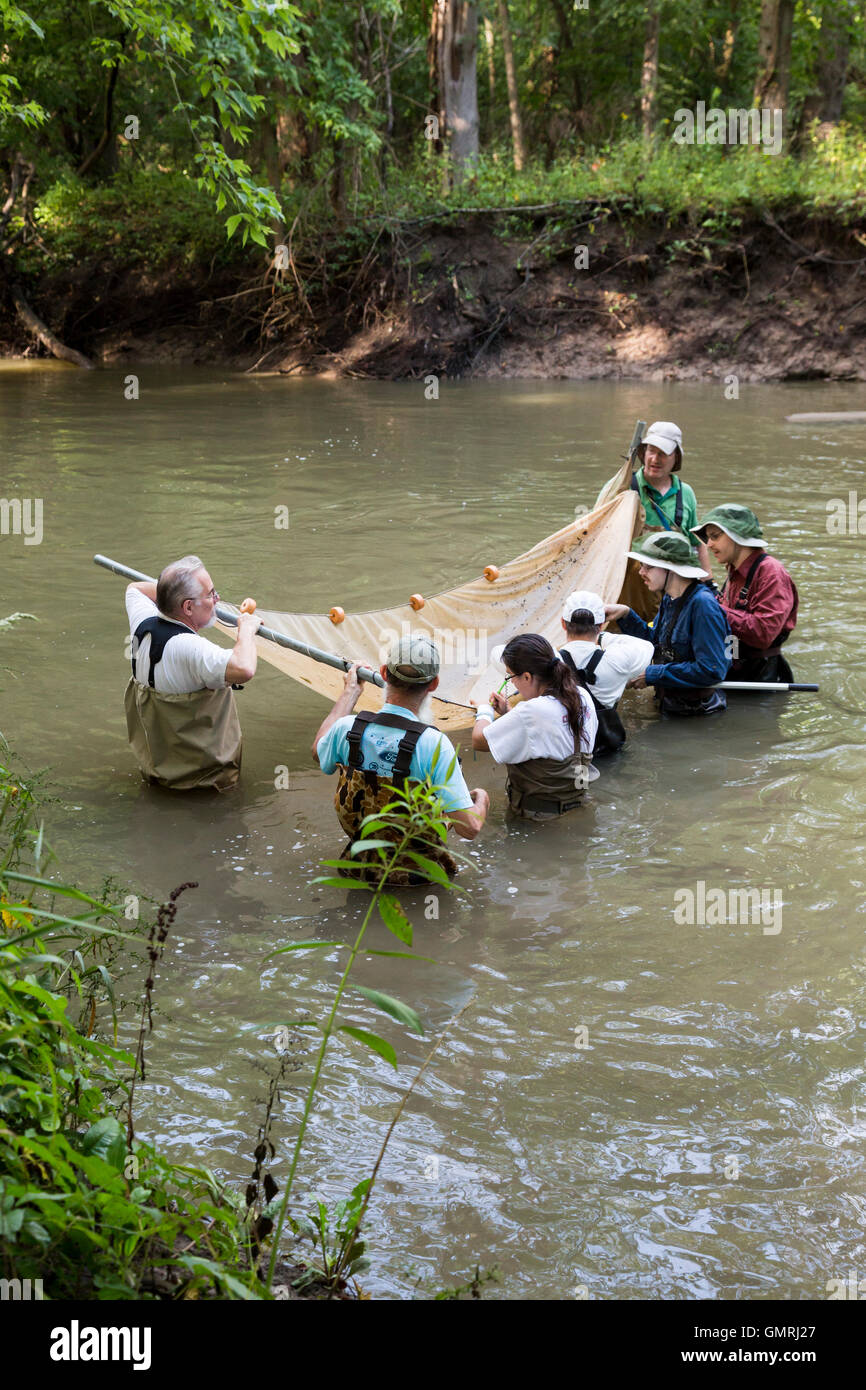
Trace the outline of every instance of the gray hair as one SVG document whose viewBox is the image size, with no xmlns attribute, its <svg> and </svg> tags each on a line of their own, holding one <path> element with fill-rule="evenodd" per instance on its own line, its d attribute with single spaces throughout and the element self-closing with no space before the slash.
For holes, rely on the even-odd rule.
<svg viewBox="0 0 866 1390">
<path fill-rule="evenodd" d="M 195 575 L 204 568 L 202 560 L 194 555 L 188 555 L 165 567 L 159 576 L 156 599 L 158 610 L 169 616 L 179 612 L 182 604 L 186 599 L 199 599 L 201 587 L 194 582 Z"/>
</svg>

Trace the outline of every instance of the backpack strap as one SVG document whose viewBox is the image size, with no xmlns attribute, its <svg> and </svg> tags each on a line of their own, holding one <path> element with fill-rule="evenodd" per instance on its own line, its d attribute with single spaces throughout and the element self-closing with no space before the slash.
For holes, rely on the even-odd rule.
<svg viewBox="0 0 866 1390">
<path fill-rule="evenodd" d="M 348 768 L 359 770 L 363 768 L 363 757 L 361 749 L 361 741 L 364 733 L 370 725 L 375 724 L 390 728 L 402 729 L 405 733 L 398 747 L 392 780 L 397 785 L 403 785 L 408 777 L 412 758 L 419 739 L 426 730 L 435 727 L 422 722 L 388 712 L 362 711 L 356 715 L 353 724 L 346 735 L 349 746 Z"/>
<path fill-rule="evenodd" d="M 135 630 L 131 647 L 132 675 L 136 678 L 136 661 L 140 644 L 144 636 L 151 635 L 148 683 L 150 687 L 155 688 L 155 670 L 162 658 L 165 647 L 172 638 L 191 631 L 186 625 L 164 618 L 160 615 L 155 615 L 142 621 Z"/>
<path fill-rule="evenodd" d="M 597 647 L 587 662 L 582 668 L 578 668 L 570 652 L 564 649 L 559 652 L 560 657 L 571 669 L 577 680 L 578 684 L 586 688 L 587 685 L 594 685 L 596 681 L 595 671 L 604 654 L 601 648 Z"/>
</svg>

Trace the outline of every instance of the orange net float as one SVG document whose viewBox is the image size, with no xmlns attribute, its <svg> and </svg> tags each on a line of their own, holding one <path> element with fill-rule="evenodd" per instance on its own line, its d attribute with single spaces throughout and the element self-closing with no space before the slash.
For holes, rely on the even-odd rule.
<svg viewBox="0 0 866 1390">
<path fill-rule="evenodd" d="M 414 611 L 418 611 L 425 606 L 425 600 L 422 595 L 417 593 L 410 596 L 409 602 Z"/>
<path fill-rule="evenodd" d="M 242 613 L 251 613 L 255 612 L 257 605 L 255 599 L 248 597 L 241 602 L 239 611 Z"/>
<path fill-rule="evenodd" d="M 337 625 L 343 622 L 345 618 L 345 613 L 342 607 L 336 606 L 331 608 L 328 616 L 331 622 Z"/>
<path fill-rule="evenodd" d="M 489 565 L 484 568 L 483 575 L 488 582 L 494 582 L 499 576 L 500 571 L 498 567 L 494 565 Z"/>
</svg>

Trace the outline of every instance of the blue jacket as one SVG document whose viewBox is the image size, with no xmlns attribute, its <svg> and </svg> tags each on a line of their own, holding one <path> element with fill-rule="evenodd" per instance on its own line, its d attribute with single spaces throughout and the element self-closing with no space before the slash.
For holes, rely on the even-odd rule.
<svg viewBox="0 0 866 1390">
<path fill-rule="evenodd" d="M 663 596 L 660 608 L 652 625 L 647 624 L 632 611 L 618 620 L 622 632 L 654 642 L 655 662 L 646 669 L 645 678 L 648 685 L 688 691 L 712 686 L 726 678 L 731 663 L 725 643 L 730 630 L 726 616 L 710 588 L 705 583 L 696 583 L 694 588 L 680 600 L 673 600 L 667 593 Z M 673 652 L 670 660 L 659 660 L 663 649 Z"/>
</svg>

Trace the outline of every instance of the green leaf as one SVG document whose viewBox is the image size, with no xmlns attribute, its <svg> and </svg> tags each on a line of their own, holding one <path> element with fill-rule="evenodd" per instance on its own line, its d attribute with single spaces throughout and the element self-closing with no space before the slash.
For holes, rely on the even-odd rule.
<svg viewBox="0 0 866 1390">
<path fill-rule="evenodd" d="M 419 955 L 409 952 L 398 951 L 376 950 L 365 948 L 361 948 L 364 955 L 403 958 L 422 961 L 430 963 L 436 963 L 435 959 Z"/>
<path fill-rule="evenodd" d="M 413 941 L 412 928 L 400 903 L 394 896 L 382 893 L 377 904 L 380 915 L 387 929 L 406 945 L 412 946 Z"/>
<path fill-rule="evenodd" d="M 355 856 L 368 850 L 377 849 L 389 850 L 393 853 L 395 849 L 395 843 L 390 841 L 370 839 L 368 840 L 359 840 L 353 843 L 349 851 L 350 856 Z"/>
<path fill-rule="evenodd" d="M 124 1167 L 127 1155 L 126 1134 L 119 1122 L 114 1118 L 107 1115 L 90 1127 L 84 1135 L 81 1142 L 81 1152 L 86 1155 L 95 1155 L 103 1159 L 120 1172 Z"/>
<path fill-rule="evenodd" d="M 377 1053 L 387 1061 L 397 1070 L 396 1052 L 392 1045 L 377 1035 L 355 1027 L 341 1024 L 339 1031 L 347 1034 Z"/>
<path fill-rule="evenodd" d="M 319 949 L 345 946 L 345 942 L 332 941 L 314 942 L 309 941 L 291 944 L 285 947 L 276 949 L 268 954 L 264 959 L 267 959 L 274 955 L 286 953 L 294 951 Z"/>
<path fill-rule="evenodd" d="M 354 988 L 376 1007 L 418 1034 L 424 1037 L 424 1031 L 418 1015 L 412 1008 L 393 997 L 376 990 L 370 989 L 356 984 Z"/>
<path fill-rule="evenodd" d="M 240 213 L 227 218 L 226 227 L 227 238 L 231 238 L 240 223 L 243 220 L 244 214 Z"/>
<path fill-rule="evenodd" d="M 416 863 L 430 880 L 450 889 L 459 887 L 453 884 L 443 867 L 439 863 L 408 849 L 405 854 Z"/>
</svg>

